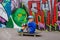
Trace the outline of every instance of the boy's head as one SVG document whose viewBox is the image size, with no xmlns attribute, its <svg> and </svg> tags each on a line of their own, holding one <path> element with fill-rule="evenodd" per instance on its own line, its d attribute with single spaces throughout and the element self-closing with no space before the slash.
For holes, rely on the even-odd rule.
<svg viewBox="0 0 60 40">
<path fill-rule="evenodd" d="M 34 21 L 34 17 L 32 16 L 28 16 L 28 21 L 30 22 Z"/>
</svg>

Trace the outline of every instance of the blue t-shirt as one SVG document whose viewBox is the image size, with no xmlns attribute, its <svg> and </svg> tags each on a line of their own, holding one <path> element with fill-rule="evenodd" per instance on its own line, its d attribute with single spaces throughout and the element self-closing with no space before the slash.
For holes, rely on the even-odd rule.
<svg viewBox="0 0 60 40">
<path fill-rule="evenodd" d="M 29 33 L 35 33 L 36 25 L 36 23 L 34 22 L 29 22 L 28 25 L 28 29 Z"/>
</svg>

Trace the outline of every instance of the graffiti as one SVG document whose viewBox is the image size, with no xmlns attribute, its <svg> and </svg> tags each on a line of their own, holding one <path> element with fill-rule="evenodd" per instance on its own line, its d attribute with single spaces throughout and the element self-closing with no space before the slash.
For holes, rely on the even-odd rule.
<svg viewBox="0 0 60 40">
<path fill-rule="evenodd" d="M 4 8 L 7 13 L 8 18 L 11 14 L 11 0 L 4 0 L 2 3 L 2 4 Z"/>
<path fill-rule="evenodd" d="M 33 15 L 35 17 L 35 21 L 38 26 L 38 23 L 40 23 L 44 25 L 45 27 L 45 24 L 50 25 L 52 24 L 54 27 L 54 25 L 57 21 L 58 20 L 57 15 L 57 9 L 56 11 L 57 7 L 56 4 L 57 6 L 57 1 L 55 0 L 0 0 L 0 12 L 1 10 L 0 15 L 0 24 L 4 24 L 2 25 L 0 25 L 1 26 L 5 25 L 5 27 L 10 28 L 19 28 L 23 26 L 21 25 L 25 23 L 25 25 L 28 21 L 27 22 L 27 18 L 29 15 Z M 59 7 L 60 4 L 58 2 L 58 7 L 60 11 L 60 6 Z M 59 13 L 58 11 L 58 16 L 60 16 L 60 13 L 59 15 L 60 12 Z"/>
<path fill-rule="evenodd" d="M 60 16 L 60 3 L 59 1 L 57 5 L 58 7 L 58 16 Z"/>
<path fill-rule="evenodd" d="M 26 20 L 27 14 L 24 9 L 20 8 L 16 10 L 14 14 L 13 12 L 13 18 L 17 25 L 22 26 L 22 23 L 26 23 L 28 21 Z"/>
<path fill-rule="evenodd" d="M 18 0 L 12 0 L 11 3 L 12 1 L 11 6 L 12 7 L 11 10 L 13 10 L 20 7 L 19 3 L 21 2 Z"/>
<path fill-rule="evenodd" d="M 8 21 L 7 13 L 6 12 L 3 6 L 2 5 L 1 3 L 0 5 L 0 12 L 1 10 L 0 15 L 0 22 L 3 24 L 7 24 L 4 22 Z"/>
<path fill-rule="evenodd" d="M 56 19 L 56 1 L 52 1 L 52 2 L 50 2 L 51 0 L 49 0 L 47 1 L 47 0 L 44 0 L 44 4 L 42 0 L 42 3 L 40 3 L 40 1 L 30 1 L 28 2 L 29 11 L 30 15 L 32 15 L 32 11 L 31 11 L 32 5 L 33 3 L 36 3 L 37 4 L 37 7 L 34 7 L 34 9 L 37 9 L 35 10 L 36 13 L 35 16 L 36 18 L 35 19 L 36 19 L 36 23 L 38 23 L 38 16 L 40 15 L 41 16 L 41 22 L 44 23 L 44 10 L 46 10 L 48 14 L 45 14 L 48 15 L 50 10 L 50 15 L 52 15 L 51 17 L 53 17 L 50 19 L 50 21 L 54 22 L 52 24 L 54 24 L 56 22 L 57 19 Z M 54 2 L 54 4 L 51 5 L 52 2 Z M 51 24 L 49 21 L 49 19 L 47 20 L 49 23 L 48 24 L 50 23 Z M 53 9 L 54 11 L 51 11 Z M 49 15 L 48 18 L 50 18 Z M 36 10 L 38 11 L 36 12 Z M 53 20 L 51 20 L 52 18 Z M 54 5 L 54 6 L 51 6 Z M 42 5 L 40 6 L 40 5 Z M 53 15 L 55 15 L 53 16 Z M 40 9 L 41 8 L 41 9 Z M 52 13 L 53 13 L 53 14 Z M 53 21 L 54 20 L 54 21 Z"/>
<path fill-rule="evenodd" d="M 2 2 L 4 0 L 0 0 Z"/>
</svg>

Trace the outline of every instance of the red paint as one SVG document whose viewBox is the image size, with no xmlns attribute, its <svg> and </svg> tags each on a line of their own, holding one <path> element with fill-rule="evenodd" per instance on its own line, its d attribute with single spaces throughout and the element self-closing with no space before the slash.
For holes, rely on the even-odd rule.
<svg viewBox="0 0 60 40">
<path fill-rule="evenodd" d="M 40 10 L 40 1 L 30 1 L 28 2 L 29 12 L 31 16 L 32 14 L 32 10 L 31 12 L 32 4 L 33 3 L 37 3 L 37 7 L 35 7 L 38 11 L 39 12 L 35 13 L 35 20 L 38 25 L 38 18 L 39 14 L 41 17 L 41 22 L 44 23 L 44 15 L 43 11 Z M 40 13 L 41 13 L 41 14 L 40 15 Z"/>
<path fill-rule="evenodd" d="M 44 11 L 43 10 L 40 10 L 40 1 L 30 1 L 28 2 L 28 7 L 29 7 L 29 14 L 32 15 L 31 7 L 32 8 L 32 3 L 36 3 L 37 4 L 37 7 L 35 7 L 39 11 L 37 13 L 35 13 L 35 22 L 38 24 L 39 21 L 38 21 L 38 16 L 41 16 L 41 23 L 44 23 Z M 52 19 L 50 19 L 51 17 L 50 17 L 51 15 L 50 15 L 50 11 L 48 11 L 48 17 L 47 17 L 47 22 L 46 22 L 49 26 L 51 23 L 52 22 L 52 25 L 54 25 L 55 22 L 57 21 L 57 18 L 56 18 L 56 4 L 57 4 L 56 0 L 54 0 L 53 16 L 52 16 Z M 47 0 L 42 0 L 44 4 Z M 52 0 L 50 0 L 51 5 L 52 5 Z M 52 6 L 51 6 L 52 7 Z M 52 20 L 52 21 L 51 20 Z M 51 21 L 51 22 L 50 22 Z"/>
<path fill-rule="evenodd" d="M 57 6 L 56 8 L 57 1 L 55 0 L 54 1 L 54 5 L 53 12 L 53 16 L 52 25 L 54 25 L 56 23 L 57 19 L 56 15 L 57 11 L 56 13 L 57 8 L 56 10 Z"/>
<path fill-rule="evenodd" d="M 50 11 L 48 11 L 48 15 L 46 23 L 49 25 L 50 25 Z"/>
<path fill-rule="evenodd" d="M 28 1 L 29 13 L 31 16 L 32 14 L 32 10 L 31 12 L 32 5 L 32 1 L 30 1 L 29 3 Z"/>
<path fill-rule="evenodd" d="M 41 14 L 41 23 L 44 23 L 44 11 L 42 9 Z"/>
<path fill-rule="evenodd" d="M 46 3 L 47 0 L 42 0 L 42 3 Z"/>
</svg>

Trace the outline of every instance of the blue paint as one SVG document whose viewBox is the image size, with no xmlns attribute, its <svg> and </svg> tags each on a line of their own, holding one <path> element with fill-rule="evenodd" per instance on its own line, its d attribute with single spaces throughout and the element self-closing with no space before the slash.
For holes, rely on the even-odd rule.
<svg viewBox="0 0 60 40">
<path fill-rule="evenodd" d="M 1 22 L 0 24 L 0 28 L 2 28 Z"/>
<path fill-rule="evenodd" d="M 9 1 L 4 0 L 3 3 L 6 3 L 5 7 L 3 4 L 5 10 L 7 13 L 8 17 L 10 17 L 11 13 L 11 0 Z"/>
</svg>

